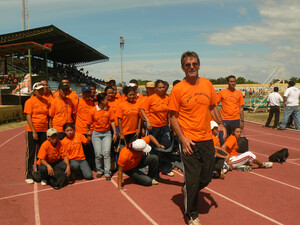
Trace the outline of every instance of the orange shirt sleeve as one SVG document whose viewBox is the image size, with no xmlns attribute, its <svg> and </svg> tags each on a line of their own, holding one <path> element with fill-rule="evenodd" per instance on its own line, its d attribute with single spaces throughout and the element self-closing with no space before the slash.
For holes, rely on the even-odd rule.
<svg viewBox="0 0 300 225">
<path fill-rule="evenodd" d="M 230 157 L 237 156 L 237 153 L 238 145 L 236 137 L 233 135 L 231 135 L 226 139 L 225 144 L 227 147 L 227 151 L 230 155 Z"/>
</svg>

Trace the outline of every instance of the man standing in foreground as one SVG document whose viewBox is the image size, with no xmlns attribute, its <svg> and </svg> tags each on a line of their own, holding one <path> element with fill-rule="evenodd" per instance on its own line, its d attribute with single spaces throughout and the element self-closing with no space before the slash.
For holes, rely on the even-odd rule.
<svg viewBox="0 0 300 225">
<path fill-rule="evenodd" d="M 242 92 L 236 89 L 235 90 L 236 82 L 236 77 L 233 75 L 231 75 L 226 78 L 228 86 L 228 88 L 221 90 L 218 94 L 219 99 L 218 102 L 222 104 L 221 109 L 221 116 L 227 131 L 227 134 L 230 135 L 235 127 L 239 127 L 244 128 L 244 113 L 243 106 L 245 103 Z M 221 147 L 223 144 L 222 135 L 220 135 L 220 137 Z"/>
<path fill-rule="evenodd" d="M 200 224 L 198 217 L 198 192 L 209 184 L 212 178 L 215 152 L 210 126 L 211 115 L 219 125 L 219 131 L 221 129 L 226 137 L 226 130 L 222 122 L 220 114 L 216 107 L 218 97 L 210 81 L 197 75 L 200 68 L 200 62 L 197 53 L 186 51 L 181 58 L 181 67 L 185 74 L 185 79 L 176 85 L 172 90 L 168 108 L 170 111 L 172 126 L 182 145 L 182 150 L 181 155 L 184 167 L 184 174 L 185 184 L 183 188 L 184 192 L 185 212 L 189 220 L 189 225 L 195 225 Z"/>
<path fill-rule="evenodd" d="M 300 98 L 300 91 L 297 87 L 293 87 L 295 86 L 295 82 L 293 81 L 289 81 L 288 83 L 288 87 L 284 94 L 283 104 L 284 112 L 284 113 L 280 127 L 277 129 L 283 130 L 285 129 L 290 116 L 293 117 L 295 124 L 296 129 L 299 130 L 300 130 L 299 108 Z"/>
<path fill-rule="evenodd" d="M 263 126 L 268 128 L 272 119 L 274 114 L 275 114 L 275 118 L 273 127 L 274 129 L 277 128 L 279 120 L 280 110 L 280 102 L 283 102 L 283 100 L 280 94 L 278 93 L 279 89 L 278 87 L 274 87 L 274 91 L 268 96 L 267 101 L 266 109 L 268 109 L 268 105 L 270 104 L 270 109 L 268 118 L 266 124 Z"/>
</svg>

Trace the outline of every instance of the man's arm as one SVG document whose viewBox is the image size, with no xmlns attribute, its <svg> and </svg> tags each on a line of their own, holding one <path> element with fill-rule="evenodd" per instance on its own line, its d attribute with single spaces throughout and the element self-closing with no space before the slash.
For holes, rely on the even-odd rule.
<svg viewBox="0 0 300 225">
<path fill-rule="evenodd" d="M 240 114 L 240 118 L 241 124 L 240 122 L 241 126 L 241 129 L 245 128 L 244 127 L 244 112 L 242 104 L 241 106 L 239 106 Z"/>
<path fill-rule="evenodd" d="M 178 121 L 178 112 L 174 111 L 170 111 L 170 119 L 172 127 L 179 139 L 182 145 L 182 148 L 185 155 L 192 155 L 193 153 L 193 149 L 192 151 L 191 145 L 195 145 L 195 143 L 191 140 L 184 136 L 184 135 L 181 129 L 180 125 Z"/>
<path fill-rule="evenodd" d="M 285 109 L 286 105 L 287 97 L 284 96 L 283 99 L 283 109 Z"/>
<path fill-rule="evenodd" d="M 122 185 L 123 179 L 123 172 L 124 168 L 121 166 L 119 166 L 118 169 L 118 190 L 123 190 L 123 183 Z"/>
<path fill-rule="evenodd" d="M 210 113 L 214 120 L 219 126 L 218 125 L 218 130 L 223 132 L 223 139 L 225 140 L 227 136 L 227 132 L 222 120 L 221 116 L 219 111 L 215 105 L 211 105 L 211 108 Z"/>
</svg>

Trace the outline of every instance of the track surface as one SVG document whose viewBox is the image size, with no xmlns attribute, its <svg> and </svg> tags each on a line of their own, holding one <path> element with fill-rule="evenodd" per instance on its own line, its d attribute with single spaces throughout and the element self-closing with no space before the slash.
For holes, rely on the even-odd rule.
<svg viewBox="0 0 300 225">
<path fill-rule="evenodd" d="M 25 135 L 24 133 L 25 127 L 0 132 L 0 169 L 1 173 L 0 188 L 0 224 L 4 225 L 13 224 L 33 224 L 38 225 L 69 224 L 106 224 L 121 225 L 156 224 L 165 225 L 174 224 L 178 225 L 185 224 L 183 212 L 183 196 L 181 190 L 183 183 L 183 177 L 180 171 L 175 170 L 175 176 L 170 178 L 162 174 L 159 186 L 145 187 L 134 184 L 129 178 L 125 176 L 125 187 L 126 191 L 118 192 L 116 188 L 117 177 L 115 175 L 110 183 L 102 178 L 89 181 L 81 180 L 60 190 L 55 190 L 48 186 L 44 187 L 37 183 L 30 185 L 24 182 Z M 258 124 L 246 123 L 244 134 L 249 140 L 250 148 L 262 161 L 266 161 L 272 153 L 285 147 L 289 149 L 290 156 L 287 162 L 282 164 L 275 164 L 272 169 L 254 169 L 250 172 L 235 171 L 227 173 L 225 180 L 213 180 L 208 187 L 200 192 L 198 201 L 200 222 L 205 225 L 216 224 L 246 225 L 255 224 L 300 224 L 300 132 L 287 130 L 281 131 L 264 128 Z"/>
</svg>

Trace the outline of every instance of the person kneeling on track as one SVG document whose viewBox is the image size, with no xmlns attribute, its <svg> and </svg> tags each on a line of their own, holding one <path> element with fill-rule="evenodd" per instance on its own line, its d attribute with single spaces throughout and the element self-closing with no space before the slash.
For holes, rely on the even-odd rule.
<svg viewBox="0 0 300 225">
<path fill-rule="evenodd" d="M 239 127 L 235 127 L 233 130 L 232 134 L 227 138 L 223 146 L 222 147 L 229 155 L 229 160 L 228 165 L 229 165 L 231 169 L 236 169 L 241 166 L 244 165 L 248 165 L 252 163 L 256 164 L 261 168 L 270 168 L 274 165 L 273 164 L 272 162 L 261 162 L 261 161 L 257 159 L 256 155 L 250 151 L 248 151 L 244 153 L 238 155 L 237 151 L 238 147 L 238 139 L 240 138 L 242 129 Z"/>
<path fill-rule="evenodd" d="M 125 147 L 120 151 L 118 162 L 119 167 L 118 168 L 118 190 L 123 190 L 123 172 L 125 171 L 126 174 L 132 178 L 135 182 L 144 186 L 149 186 L 158 184 L 159 172 L 159 161 L 157 155 L 146 155 L 142 153 L 148 153 L 151 151 L 150 140 L 158 146 L 164 148 L 164 146 L 159 144 L 157 140 L 151 135 L 143 137 L 142 139 L 136 139 L 135 141 L 131 142 Z M 149 167 L 147 175 L 141 171 L 139 169 L 147 166 Z"/>
</svg>

